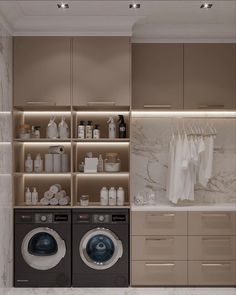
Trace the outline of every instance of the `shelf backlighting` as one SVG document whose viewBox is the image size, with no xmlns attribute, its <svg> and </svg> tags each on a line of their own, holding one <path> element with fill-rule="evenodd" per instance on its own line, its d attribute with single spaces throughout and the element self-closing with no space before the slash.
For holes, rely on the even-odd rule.
<svg viewBox="0 0 236 295">
<path fill-rule="evenodd" d="M 129 115 L 129 112 L 128 111 L 124 111 L 120 110 L 122 111 L 76 111 L 76 114 L 85 116 L 89 116 L 89 115 L 93 116 L 97 116 L 112 115 Z"/>
<path fill-rule="evenodd" d="M 198 118 L 205 117 L 210 117 L 214 118 L 217 117 L 235 118 L 236 116 L 236 111 L 132 111 L 131 114 L 132 117 L 136 117 L 139 118 L 143 117 L 147 118 L 150 117 L 154 118 L 165 117 L 176 117 L 174 118 L 183 117 L 187 117 L 191 118 L 192 116 L 193 118 L 200 117 Z"/>
</svg>

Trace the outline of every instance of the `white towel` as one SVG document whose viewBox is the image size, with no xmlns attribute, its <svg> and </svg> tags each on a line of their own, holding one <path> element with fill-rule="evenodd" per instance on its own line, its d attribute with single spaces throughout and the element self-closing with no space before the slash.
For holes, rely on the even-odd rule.
<svg viewBox="0 0 236 295">
<path fill-rule="evenodd" d="M 57 206 L 59 203 L 58 199 L 54 198 L 53 197 L 50 201 L 50 205 L 55 206 Z"/>
<path fill-rule="evenodd" d="M 41 205 L 46 206 L 50 204 L 50 203 L 49 199 L 48 199 L 44 197 L 44 198 L 41 199 L 40 202 Z"/>
<path fill-rule="evenodd" d="M 46 191 L 44 194 L 44 198 L 48 199 L 49 200 L 53 198 L 54 197 L 54 193 L 51 191 Z"/>
<path fill-rule="evenodd" d="M 65 206 L 69 204 L 70 199 L 67 195 L 66 197 L 63 197 L 63 198 L 59 200 L 59 205 L 61 206 Z"/>
</svg>

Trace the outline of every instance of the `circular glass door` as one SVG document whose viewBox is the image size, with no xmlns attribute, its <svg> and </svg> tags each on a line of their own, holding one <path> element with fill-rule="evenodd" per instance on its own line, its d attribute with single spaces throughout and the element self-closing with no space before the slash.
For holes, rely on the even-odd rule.
<svg viewBox="0 0 236 295">
<path fill-rule="evenodd" d="M 102 228 L 97 228 L 89 231 L 85 234 L 81 240 L 80 245 L 80 255 L 85 264 L 94 269 L 98 270 L 102 270 L 107 269 L 113 266 L 123 254 L 123 247 L 121 242 L 118 238 L 113 232 L 108 229 Z"/>
<path fill-rule="evenodd" d="M 35 269 L 42 270 L 47 270 L 52 268 L 56 266 L 66 254 L 66 248 L 65 243 L 58 234 L 57 232 L 49 228 L 38 228 L 29 232 L 25 237 L 22 243 L 21 251 L 24 259 L 27 264 L 31 267 Z"/>
</svg>

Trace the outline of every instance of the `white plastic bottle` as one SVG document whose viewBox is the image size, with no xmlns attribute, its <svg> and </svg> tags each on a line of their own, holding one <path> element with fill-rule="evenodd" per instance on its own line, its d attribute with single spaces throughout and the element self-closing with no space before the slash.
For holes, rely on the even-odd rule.
<svg viewBox="0 0 236 295">
<path fill-rule="evenodd" d="M 92 139 L 93 135 L 93 128 L 92 121 L 88 121 L 88 125 L 87 123 L 86 127 L 85 131 L 86 129 L 86 139 Z"/>
<path fill-rule="evenodd" d="M 109 196 L 108 189 L 105 187 L 103 187 L 100 192 L 100 205 L 103 206 L 107 206 L 109 203 Z"/>
<path fill-rule="evenodd" d="M 69 128 L 65 120 L 65 118 L 66 117 L 62 116 L 61 121 L 58 126 L 59 136 L 61 139 L 65 139 L 69 138 Z"/>
<path fill-rule="evenodd" d="M 31 205 L 32 203 L 32 194 L 28 186 L 25 193 L 25 201 L 26 205 Z"/>
<path fill-rule="evenodd" d="M 109 205 L 111 206 L 115 206 L 116 204 L 116 189 L 113 187 L 111 187 L 109 191 Z"/>
<path fill-rule="evenodd" d="M 99 125 L 97 124 L 95 124 L 95 128 L 93 130 L 93 138 L 95 139 L 99 139 L 100 138 L 100 134 Z"/>
<path fill-rule="evenodd" d="M 25 161 L 25 172 L 29 173 L 33 172 L 33 161 L 31 157 L 31 156 L 30 152 L 28 155 L 27 153 L 27 157 Z"/>
<path fill-rule="evenodd" d="M 41 173 L 43 170 L 43 162 L 41 158 L 41 155 L 39 154 L 37 154 L 35 159 L 34 162 L 34 172 L 39 173 Z"/>
<path fill-rule="evenodd" d="M 56 123 L 55 122 L 55 116 L 51 116 L 50 120 L 47 127 L 47 133 L 46 131 L 47 137 L 47 138 L 56 139 L 58 136 L 58 128 Z"/>
<path fill-rule="evenodd" d="M 113 117 L 109 117 L 109 120 L 107 121 L 108 125 L 108 135 L 110 139 L 112 139 L 116 138 L 116 125 L 114 121 L 114 118 Z"/>
<path fill-rule="evenodd" d="M 104 169 L 102 168 L 104 167 L 103 164 L 103 159 L 101 154 L 100 153 L 98 160 L 97 171 L 99 172 L 103 172 Z"/>
<path fill-rule="evenodd" d="M 85 137 L 85 128 L 84 121 L 80 121 L 80 125 L 78 127 L 78 138 L 80 139 L 84 139 Z"/>
<path fill-rule="evenodd" d="M 38 193 L 35 187 L 33 188 L 32 197 L 32 205 L 37 205 L 38 201 Z"/>
<path fill-rule="evenodd" d="M 117 191 L 117 204 L 118 206 L 122 206 L 124 205 L 125 195 L 124 189 L 121 187 L 119 187 Z"/>
</svg>

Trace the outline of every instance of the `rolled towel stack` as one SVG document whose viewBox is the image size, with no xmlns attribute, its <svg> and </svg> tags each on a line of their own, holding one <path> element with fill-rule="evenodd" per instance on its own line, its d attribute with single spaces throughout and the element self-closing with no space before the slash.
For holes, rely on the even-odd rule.
<svg viewBox="0 0 236 295">
<path fill-rule="evenodd" d="M 59 184 L 55 184 L 51 186 L 50 186 L 49 190 L 48 190 L 44 193 L 44 197 L 40 200 L 41 205 L 45 206 L 52 205 L 50 206 L 55 206 L 59 205 L 62 206 L 66 206 L 70 204 L 70 197 L 68 196 L 67 195 L 66 191 L 61 188 L 63 187 Z"/>
</svg>

